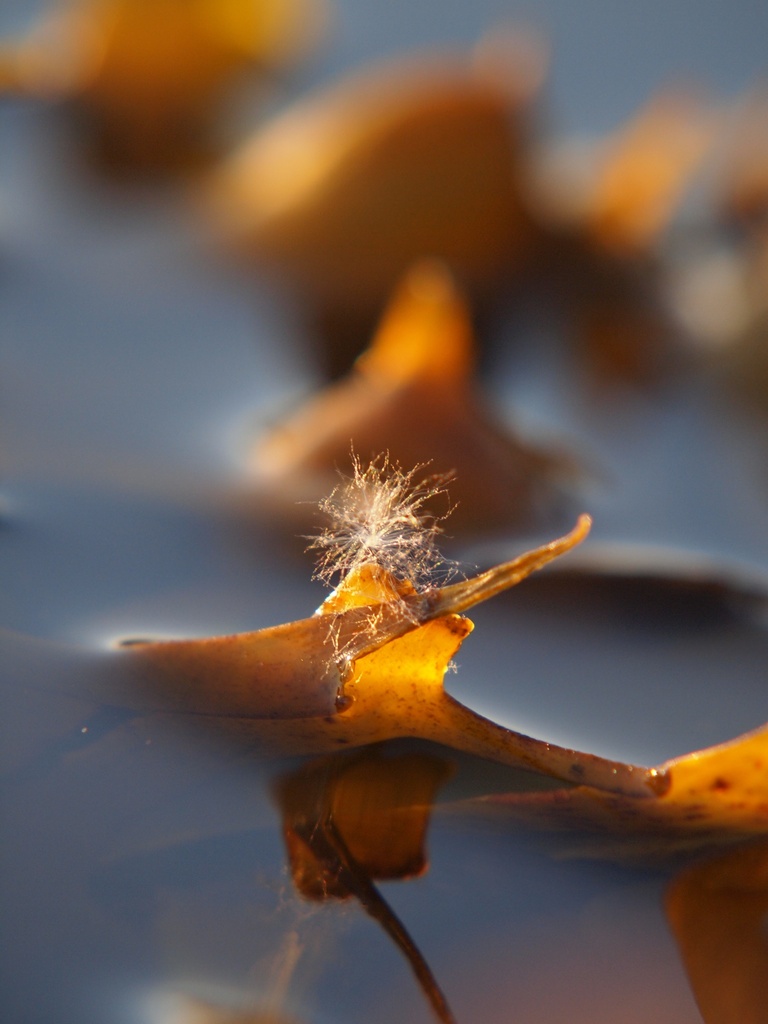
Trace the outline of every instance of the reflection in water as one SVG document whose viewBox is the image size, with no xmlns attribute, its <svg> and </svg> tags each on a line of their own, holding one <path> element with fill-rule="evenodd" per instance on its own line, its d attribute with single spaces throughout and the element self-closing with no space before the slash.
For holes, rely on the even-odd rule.
<svg viewBox="0 0 768 1024">
<path fill-rule="evenodd" d="M 689 867 L 680 873 L 670 887 L 667 899 L 667 912 L 696 999 L 706 1024 L 764 1024 L 768 1019 L 768 842 L 764 841 Z"/>
<path fill-rule="evenodd" d="M 274 789 L 283 814 L 283 826 L 294 885 L 305 898 L 318 901 L 356 897 L 366 912 L 378 922 L 405 955 L 423 991 L 440 1021 L 450 1024 L 455 1019 L 429 967 L 407 930 L 374 886 L 373 880 L 412 878 L 426 871 L 427 864 L 424 844 L 431 808 L 437 789 L 452 774 L 452 766 L 442 758 L 418 752 L 388 755 L 379 746 L 355 754 L 320 759 L 283 778 Z"/>
<path fill-rule="evenodd" d="M 191 998 L 184 995 L 165 993 L 155 1001 L 151 1011 L 152 1015 L 151 1024 L 301 1024 L 296 1018 L 286 1016 L 268 1007 L 254 1010 L 234 1008 L 228 1006 Z"/>
<path fill-rule="evenodd" d="M 289 931 L 274 955 L 270 977 L 269 991 L 258 999 L 258 1005 L 230 996 L 207 995 L 203 997 L 192 996 L 186 993 L 162 990 L 150 996 L 148 1002 L 149 1024 L 301 1024 L 298 1018 L 285 1012 L 286 1000 L 296 966 L 303 951 L 297 931 Z"/>
<path fill-rule="evenodd" d="M 294 885 L 305 898 L 316 901 L 356 897 L 367 913 L 380 923 L 407 958 L 440 1021 L 455 1020 L 420 951 L 373 884 L 376 879 L 406 879 L 423 873 L 427 865 L 424 844 L 432 803 L 438 787 L 449 777 L 453 768 L 440 758 L 422 753 L 386 754 L 383 747 L 371 747 L 353 754 L 317 760 L 282 779 L 274 789 L 283 814 L 283 827 Z M 666 910 L 694 994 L 706 1024 L 765 1024 L 768 1004 L 768 845 L 763 841 L 683 869 L 670 883 Z M 648 855 L 659 856 L 651 832 Z M 637 849 L 641 859 L 644 847 L 642 838 Z M 569 824 L 578 831 L 578 820 Z"/>
<path fill-rule="evenodd" d="M 77 678 L 88 692 L 98 672 L 105 685 L 114 658 L 78 655 L 31 642 L 6 649 L 18 663 L 4 701 L 3 732 L 22 735 L 40 756 L 7 760 L 4 797 L 9 827 L 4 846 L 15 866 L 4 880 L 5 917 L 14 931 L 13 967 L 28 970 L 15 985 L 15 1008 L 28 1007 L 34 963 L 48 964 L 43 1011 L 31 1020 L 47 1024 L 56 1005 L 68 1012 L 95 980 L 143 971 L 143 980 L 185 993 L 151 1016 L 132 1017 L 136 1024 L 213 1024 L 316 1021 L 314 1001 L 296 1002 L 310 983 L 339 979 L 327 931 L 313 944 L 312 929 L 333 920 L 325 901 L 357 900 L 407 958 L 440 1021 L 504 1021 L 512 998 L 521 1022 L 619 1020 L 626 1024 L 642 1017 L 595 1014 L 595 1005 L 646 1006 L 641 992 L 626 993 L 650 973 L 658 1006 L 673 1006 L 659 1022 L 694 1019 L 678 1013 L 682 972 L 659 981 L 661 956 L 639 969 L 644 944 L 637 927 L 638 907 L 647 918 L 647 945 L 659 948 L 657 891 L 632 905 L 636 872 L 620 871 L 615 921 L 580 924 L 591 898 L 615 898 L 610 865 L 574 870 L 529 847 L 531 834 L 492 813 L 492 803 L 453 803 L 438 832 L 442 864 L 435 862 L 428 884 L 451 893 L 443 939 L 434 936 L 434 915 L 419 920 L 432 956 L 462 958 L 451 981 L 457 1013 L 454 1019 L 420 951 L 376 889 L 378 880 L 419 877 L 427 865 L 425 838 L 436 793 L 452 773 L 453 763 L 409 747 L 375 746 L 307 763 L 272 787 L 280 808 L 294 886 L 306 902 L 297 918 L 295 901 L 275 907 L 282 854 L 263 796 L 259 763 L 225 744 L 203 742 L 205 733 L 186 722 L 120 721 L 42 683 L 58 661 L 58 677 Z M 669 917 L 706 1024 L 759 1024 L 765 1000 L 768 957 L 760 928 L 768 908 L 768 855 L 764 841 L 684 871 L 670 889 Z M 466 764 L 441 800 L 502 791 L 508 796 L 527 781 L 479 759 Z M 371 996 L 392 983 L 387 968 L 372 969 L 365 940 L 340 959 Z M 627 963 L 607 972 L 603 964 L 586 983 L 585 964 L 620 946 Z M 663 835 L 628 837 L 642 866 Z M 219 999 L 203 988 L 208 979 L 231 979 L 236 997 Z M 344 994 L 332 993 L 333 1020 L 357 1020 Z M 586 819 L 565 817 L 559 804 L 558 822 L 578 839 Z M 461 833 L 453 858 L 446 823 Z M 558 965 L 560 988 L 551 988 L 552 965 Z M 562 831 L 555 841 L 559 856 L 567 847 Z M 496 1001 L 481 1014 L 475 1009 L 483 999 Z"/>
</svg>

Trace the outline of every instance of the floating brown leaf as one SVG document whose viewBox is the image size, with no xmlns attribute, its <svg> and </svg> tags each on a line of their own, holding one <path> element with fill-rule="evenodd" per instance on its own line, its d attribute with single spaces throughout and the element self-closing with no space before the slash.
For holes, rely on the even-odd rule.
<svg viewBox="0 0 768 1024">
<path fill-rule="evenodd" d="M 436 263 L 420 263 L 410 270 L 390 304 L 372 344 L 345 379 L 325 389 L 264 436 L 255 447 L 253 460 L 258 482 L 277 505 L 282 516 L 303 514 L 335 485 L 339 470 L 351 472 L 354 452 L 365 461 L 386 450 L 392 462 L 405 466 L 428 464 L 431 471 L 451 477 L 452 529 L 476 532 L 529 522 L 544 508 L 556 505 L 554 480 L 565 475 L 567 460 L 525 446 L 489 411 L 488 402 L 473 382 L 474 340 L 467 306 L 446 271 Z"/>
<path fill-rule="evenodd" d="M 698 103 L 670 90 L 653 99 L 628 125 L 594 146 L 594 171 L 586 188 L 570 164 L 559 177 L 542 173 L 552 141 L 534 138 L 534 101 L 545 69 L 541 45 L 522 38 L 507 43 L 506 60 L 435 59 L 427 53 L 409 64 L 395 62 L 346 80 L 334 89 L 304 101 L 261 130 L 215 174 L 206 195 L 217 230 L 234 248 L 289 282 L 320 330 L 329 368 L 335 376 L 347 369 L 397 281 L 416 259 L 440 258 L 479 307 L 487 308 L 503 297 L 538 294 L 545 309 L 563 308 L 594 366 L 606 376 L 632 378 L 653 376 L 676 333 L 658 279 L 655 246 L 711 140 L 711 126 Z"/>
<path fill-rule="evenodd" d="M 224 94 L 246 72 L 281 64 L 292 52 L 304 46 L 320 5 L 313 0 L 138 0 L 78 0 L 43 20 L 39 27 L 16 45 L 7 44 L 0 62 L 0 84 L 5 90 L 72 100 L 81 118 L 88 124 L 101 154 L 113 163 L 143 169 L 182 165 L 207 153 L 212 147 L 211 120 Z"/>
<path fill-rule="evenodd" d="M 503 71 L 460 57 L 422 53 L 416 58 L 396 60 L 353 76 L 330 91 L 304 100 L 257 133 L 218 171 L 207 193 L 219 232 L 236 247 L 293 282 L 308 305 L 340 332 L 350 323 L 364 336 L 397 282 L 415 260 L 434 257 L 445 261 L 462 285 L 476 297 L 488 295 L 530 243 L 531 224 L 523 194 L 523 158 L 529 106 L 541 78 L 541 53 L 535 47 L 513 44 Z M 337 373 L 351 362 L 347 351 L 332 358 Z M 357 352 L 362 338 L 353 338 Z"/>
<path fill-rule="evenodd" d="M 134 644 L 123 653 L 141 677 L 142 686 L 113 698 L 146 713 L 191 713 L 228 730 L 255 737 L 264 750 L 316 753 L 408 736 L 428 739 L 463 751 L 573 783 L 584 781 L 602 789 L 647 796 L 665 785 L 663 775 L 555 746 L 514 732 L 481 717 L 449 696 L 443 688 L 443 675 L 456 650 L 474 626 L 460 613 L 514 584 L 580 542 L 589 530 L 589 518 L 583 516 L 571 534 L 478 576 L 440 588 L 419 591 L 370 564 L 350 574 L 312 618 L 252 633 L 207 639 Z"/>
<path fill-rule="evenodd" d="M 768 834 L 768 724 L 754 731 L 717 746 L 681 756 L 656 767 L 656 771 L 667 780 L 667 787 L 650 800 L 637 800 L 585 787 L 539 794 L 513 794 L 481 801 L 487 808 L 494 807 L 537 824 L 544 829 L 569 830 L 575 833 L 580 847 L 586 853 L 606 853 L 643 860 L 677 854 Z"/>
<path fill-rule="evenodd" d="M 768 406 L 768 91 L 764 86 L 732 113 L 735 126 L 719 184 L 721 213 L 729 223 L 731 248 L 720 247 L 712 274 L 706 261 L 697 278 L 695 265 L 689 276 L 698 287 L 693 295 L 698 301 L 699 316 L 694 318 L 698 337 L 715 349 L 716 367 L 739 398 L 746 397 L 753 406 L 764 413 Z M 710 301 L 704 293 L 708 286 Z"/>
<path fill-rule="evenodd" d="M 711 143 L 712 127 L 700 104 L 688 96 L 666 92 L 655 98 L 603 145 L 604 155 L 599 164 L 592 191 L 582 215 L 589 236 L 607 249 L 622 252 L 648 252 L 673 215 L 682 192 Z"/>
<path fill-rule="evenodd" d="M 768 88 L 764 82 L 761 87 L 752 91 L 737 104 L 736 109 L 729 112 L 733 129 L 727 146 L 719 183 L 719 206 L 726 216 L 749 230 L 761 231 L 768 208 Z"/>
<path fill-rule="evenodd" d="M 676 365 L 682 354 L 680 324 L 669 307 L 664 279 L 666 271 L 657 244 L 676 213 L 684 192 L 712 143 L 713 117 L 691 96 L 668 90 L 651 99 L 637 114 L 611 135 L 590 145 L 588 176 L 569 159 L 550 161 L 559 171 L 540 172 L 533 178 L 542 240 L 534 277 L 542 294 L 562 306 L 565 316 L 564 333 L 570 333 L 590 372 L 600 381 L 651 382 Z"/>
</svg>

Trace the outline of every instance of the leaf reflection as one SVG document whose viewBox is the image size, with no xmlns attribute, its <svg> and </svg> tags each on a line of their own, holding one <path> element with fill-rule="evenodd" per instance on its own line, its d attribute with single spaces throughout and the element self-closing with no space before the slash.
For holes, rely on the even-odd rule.
<svg viewBox="0 0 768 1024">
<path fill-rule="evenodd" d="M 305 898 L 318 901 L 356 897 L 363 909 L 380 924 L 409 962 L 421 988 L 439 1020 L 448 1024 L 455 1020 L 445 998 L 421 952 L 406 929 L 374 885 L 374 880 L 411 878 L 426 871 L 425 835 L 436 791 L 454 770 L 448 761 L 431 754 L 408 752 L 388 756 L 378 745 L 360 753 L 320 759 L 283 778 L 274 789 L 283 815 L 283 829 L 294 885 Z"/>
<path fill-rule="evenodd" d="M 764 1024 L 768 1007 L 768 842 L 764 841 L 688 867 L 676 877 L 669 889 L 667 899 L 667 915 L 696 999 L 706 1024 Z"/>
<path fill-rule="evenodd" d="M 254 1010 L 233 1008 L 179 995 L 170 1005 L 164 1006 L 157 1020 L 157 1024 L 301 1024 L 296 1018 L 287 1016 L 268 1010 Z"/>
</svg>

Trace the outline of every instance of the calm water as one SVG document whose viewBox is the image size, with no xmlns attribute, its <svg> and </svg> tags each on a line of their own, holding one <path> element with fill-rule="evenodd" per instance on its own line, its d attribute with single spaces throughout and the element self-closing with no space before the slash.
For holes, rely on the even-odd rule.
<svg viewBox="0 0 768 1024">
<path fill-rule="evenodd" d="M 270 287 L 213 256 L 204 233 L 175 189 L 117 188 L 87 175 L 78 164 L 65 118 L 29 103 L 0 106 L 1 569 L 4 937 L 2 1019 L 21 1024 L 216 1024 L 199 1006 L 268 1007 L 289 976 L 286 1012 L 303 1024 L 433 1020 L 400 952 L 354 900 L 317 905 L 296 895 L 287 866 L 274 783 L 298 765 L 267 760 L 181 720 L 133 716 L 98 699 L 121 669 L 116 639 L 150 635 L 205 635 L 257 628 L 309 615 L 323 597 L 300 546 L 251 513 L 243 452 L 252 433 L 320 383 L 315 354 L 294 311 Z M 643 580 L 551 574 L 481 609 L 447 688 L 475 709 L 524 732 L 647 765 L 727 738 L 767 720 L 768 639 L 762 579 L 768 572 L 768 484 L 764 422 L 726 403 L 711 380 L 693 379 L 650 395 L 623 394 L 597 401 L 544 356 L 509 353 L 501 326 L 486 384 L 503 415 L 565 442 L 600 468 L 578 499 L 594 515 L 593 552 L 615 550 L 643 568 Z M 518 784 L 502 774 L 462 760 L 428 831 L 429 871 L 413 881 L 381 883 L 383 896 L 407 926 L 462 1022 L 689 1024 L 700 1019 L 660 906 L 669 872 L 561 858 L 515 826 L 450 812 L 450 799 Z M 550 120 L 554 134 L 611 129 L 669 77 L 700 81 L 717 96 L 733 97 L 764 71 L 768 7 L 757 3 L 648 3 L 636 9 L 608 3 L 338 3 L 327 44 L 274 101 L 280 103 L 371 58 L 430 43 L 470 43 L 501 18 L 531 21 L 553 39 Z M 476 565 L 512 556 L 526 539 L 507 537 L 457 553 Z M 18 28 L 38 5 L 4 0 L 0 30 Z M 700 582 L 749 578 L 746 596 Z"/>
</svg>

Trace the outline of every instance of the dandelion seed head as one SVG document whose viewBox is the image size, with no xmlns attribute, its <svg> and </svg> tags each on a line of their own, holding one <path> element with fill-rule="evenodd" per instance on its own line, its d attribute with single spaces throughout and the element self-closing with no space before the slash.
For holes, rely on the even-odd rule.
<svg viewBox="0 0 768 1024">
<path fill-rule="evenodd" d="M 319 553 L 315 576 L 328 585 L 367 564 L 375 564 L 399 580 L 407 580 L 417 589 L 453 573 L 453 564 L 442 557 L 437 546 L 437 538 L 442 531 L 441 523 L 451 511 L 439 516 L 429 510 L 426 505 L 437 496 L 445 495 L 450 475 L 433 475 L 419 480 L 418 476 L 427 466 L 422 463 L 406 471 L 384 454 L 366 465 L 352 452 L 352 475 L 343 478 L 330 494 L 319 503 L 319 509 L 327 519 L 327 526 L 311 540 L 309 547 Z"/>
</svg>

